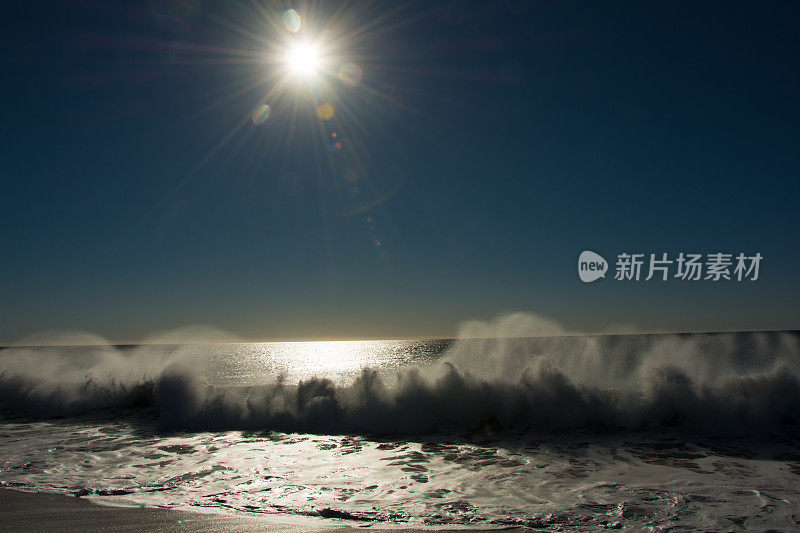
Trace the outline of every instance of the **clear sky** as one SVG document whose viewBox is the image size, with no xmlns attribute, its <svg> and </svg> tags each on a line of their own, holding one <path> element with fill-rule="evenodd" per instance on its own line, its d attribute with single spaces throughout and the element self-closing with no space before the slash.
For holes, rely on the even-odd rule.
<svg viewBox="0 0 800 533">
<path fill-rule="evenodd" d="M 119 341 L 137 340 L 150 331 L 206 323 L 251 339 L 450 336 L 459 321 L 521 310 L 549 316 L 577 329 L 598 330 L 625 323 L 645 331 L 800 328 L 798 177 L 800 173 L 800 5 L 796 2 L 680 2 L 458 1 L 289 3 L 277 1 L 31 1 L 3 2 L 0 8 L 3 113 L 0 132 L 0 343 L 43 330 L 81 329 Z M 740 252 L 763 255 L 758 281 L 615 281 L 612 275 L 587 285 L 578 279 L 575 261 L 582 250 L 596 250 L 613 264 L 618 253 Z M 317 48 L 319 68 L 304 74 L 287 58 L 301 42 Z M 299 31 L 282 15 L 291 6 L 301 17 Z M 263 123 L 253 113 L 262 103 L 271 107 Z"/>
</svg>

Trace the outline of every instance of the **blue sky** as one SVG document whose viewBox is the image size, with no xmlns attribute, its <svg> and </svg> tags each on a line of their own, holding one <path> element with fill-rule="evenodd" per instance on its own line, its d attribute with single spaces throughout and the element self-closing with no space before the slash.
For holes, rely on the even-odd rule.
<svg viewBox="0 0 800 533">
<path fill-rule="evenodd" d="M 599 330 L 626 323 L 645 331 L 800 328 L 797 178 L 800 173 L 799 35 L 800 9 L 794 2 L 663 3 L 497 2 L 330 2 L 294 4 L 305 25 L 297 34 L 281 26 L 282 2 L 36 2 L 5 2 L 2 7 L 3 120 L 0 159 L 0 343 L 43 330 L 82 329 L 126 342 L 155 330 L 202 322 L 253 339 L 449 336 L 459 321 L 521 310 L 547 315 L 577 329 Z M 578 254 L 588 248 L 613 261 L 617 253 L 742 252 L 765 256 L 756 282 L 617 282 L 611 277 L 584 285 L 575 272 Z M 289 79 L 279 51 L 297 40 L 321 40 L 328 68 L 313 80 Z M 343 83 L 336 70 L 345 63 L 355 63 L 364 74 L 358 85 Z M 249 114 L 262 101 L 272 108 L 266 123 L 254 125 Z M 322 103 L 331 103 L 335 116 L 323 121 L 315 112 Z"/>
</svg>

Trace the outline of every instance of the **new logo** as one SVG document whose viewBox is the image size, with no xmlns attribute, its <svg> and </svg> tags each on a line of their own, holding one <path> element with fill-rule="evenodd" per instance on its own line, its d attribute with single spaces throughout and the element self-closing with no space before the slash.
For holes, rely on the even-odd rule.
<svg viewBox="0 0 800 533">
<path fill-rule="evenodd" d="M 578 261 L 578 274 L 581 280 L 587 283 L 592 282 L 600 278 L 604 278 L 608 268 L 608 263 L 603 257 L 596 253 L 588 250 L 581 252 Z"/>
</svg>

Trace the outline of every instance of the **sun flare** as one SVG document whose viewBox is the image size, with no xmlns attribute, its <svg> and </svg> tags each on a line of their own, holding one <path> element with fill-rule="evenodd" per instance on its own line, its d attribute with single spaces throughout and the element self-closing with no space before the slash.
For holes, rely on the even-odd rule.
<svg viewBox="0 0 800 533">
<path fill-rule="evenodd" d="M 294 74 L 306 77 L 311 77 L 317 74 L 320 68 L 321 62 L 321 54 L 319 48 L 309 43 L 298 43 L 288 50 L 287 61 L 290 71 Z"/>
</svg>

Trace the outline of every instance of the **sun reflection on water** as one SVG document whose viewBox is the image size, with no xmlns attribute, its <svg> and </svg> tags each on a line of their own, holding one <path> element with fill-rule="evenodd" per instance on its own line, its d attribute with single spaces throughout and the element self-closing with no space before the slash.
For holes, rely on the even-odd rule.
<svg viewBox="0 0 800 533">
<path fill-rule="evenodd" d="M 391 372 L 410 365 L 429 363 L 439 357 L 448 344 L 445 340 L 361 340 L 357 341 L 310 341 L 221 344 L 213 346 L 208 368 L 210 381 L 219 384 L 234 385 L 249 385 L 269 383 L 281 377 L 291 383 L 316 377 L 327 378 L 339 382 L 350 382 L 365 368 L 372 368 L 385 372 Z"/>
<path fill-rule="evenodd" d="M 313 342 L 302 342 L 282 343 L 276 347 L 278 351 L 286 354 L 286 358 L 292 361 L 292 366 L 301 373 L 314 374 L 347 373 L 360 370 L 365 367 L 376 367 L 381 366 L 385 359 L 375 341 L 317 341 Z"/>
</svg>

